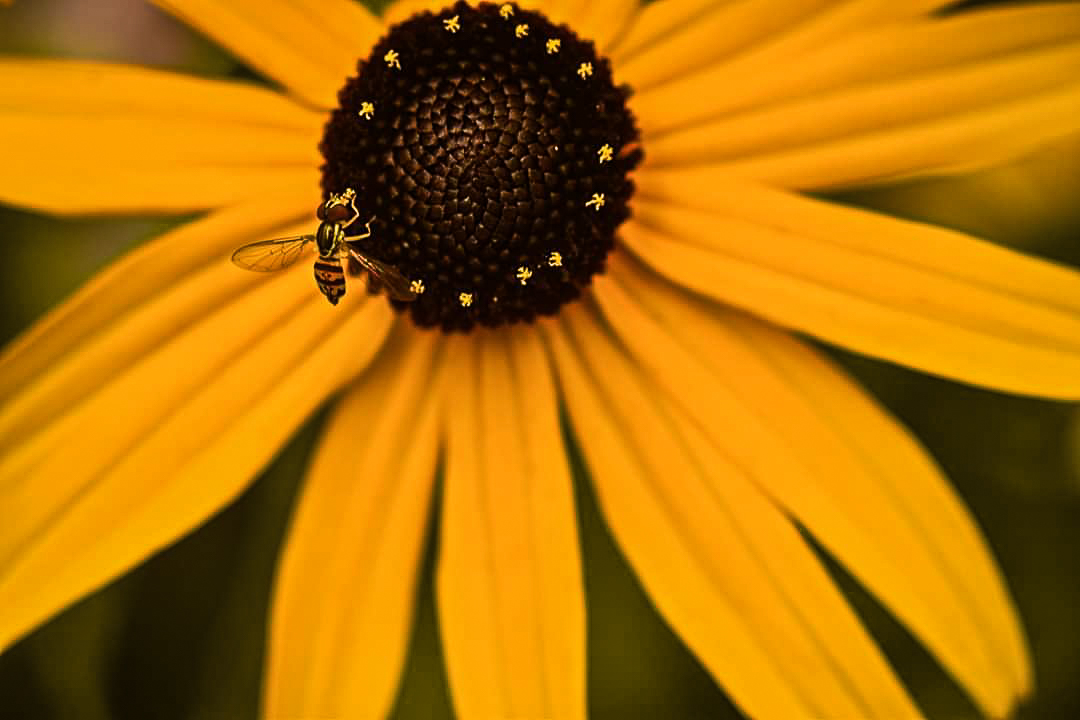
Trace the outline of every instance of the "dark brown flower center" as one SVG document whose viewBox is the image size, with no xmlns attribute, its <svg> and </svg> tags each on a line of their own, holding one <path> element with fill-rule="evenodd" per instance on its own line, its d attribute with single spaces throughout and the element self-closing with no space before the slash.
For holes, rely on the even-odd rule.
<svg viewBox="0 0 1080 720">
<path fill-rule="evenodd" d="M 629 91 L 614 86 L 609 63 L 565 26 L 555 27 L 544 17 L 511 4 L 470 6 L 462 2 L 437 14 L 420 14 L 392 28 L 343 87 L 320 146 L 325 159 L 322 184 L 325 195 L 354 187 L 361 216 L 374 218 L 364 251 L 400 269 L 419 294 L 414 303 L 396 305 L 409 311 L 415 324 L 452 331 L 531 320 L 575 299 L 603 267 L 617 228 L 628 216 L 633 185 L 627 174 L 641 161 L 637 127 L 625 103 Z"/>
</svg>

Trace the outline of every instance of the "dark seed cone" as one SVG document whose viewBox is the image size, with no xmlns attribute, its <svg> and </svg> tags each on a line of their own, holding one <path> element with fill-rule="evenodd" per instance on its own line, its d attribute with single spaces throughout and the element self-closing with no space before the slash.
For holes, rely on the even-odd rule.
<svg viewBox="0 0 1080 720">
<path fill-rule="evenodd" d="M 324 194 L 355 188 L 362 222 L 373 216 L 372 236 L 360 242 L 365 252 L 398 268 L 409 280 L 422 282 L 423 290 L 415 302 L 394 304 L 409 311 L 416 325 L 453 330 L 531 320 L 538 314 L 550 314 L 579 295 L 612 250 L 615 230 L 628 216 L 633 185 L 626 175 L 641 161 L 636 124 L 625 103 L 629 91 L 614 86 L 608 61 L 597 57 L 592 43 L 580 40 L 565 26 L 556 28 L 541 15 L 513 6 L 513 15 L 503 18 L 497 5 L 470 6 L 460 3 L 436 15 L 424 13 L 392 28 L 339 94 L 340 106 L 332 115 L 322 140 Z M 452 33 L 445 22 L 456 16 L 459 29 Z"/>
</svg>

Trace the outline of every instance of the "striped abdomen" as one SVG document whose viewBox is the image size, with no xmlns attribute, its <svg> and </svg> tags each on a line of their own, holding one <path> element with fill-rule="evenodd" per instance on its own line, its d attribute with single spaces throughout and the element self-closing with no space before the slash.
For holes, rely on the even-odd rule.
<svg viewBox="0 0 1080 720">
<path fill-rule="evenodd" d="M 340 259 L 336 258 L 328 259 L 320 257 L 314 262 L 314 274 L 319 288 L 331 304 L 336 305 L 346 291 L 346 279 Z"/>
</svg>

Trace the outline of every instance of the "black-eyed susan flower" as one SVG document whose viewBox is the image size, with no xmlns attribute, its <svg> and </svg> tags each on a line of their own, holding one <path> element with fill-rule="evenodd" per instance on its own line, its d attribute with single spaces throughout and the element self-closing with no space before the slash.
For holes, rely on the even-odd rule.
<svg viewBox="0 0 1080 720">
<path fill-rule="evenodd" d="M 557 414 L 564 403 L 611 530 L 659 612 L 750 718 L 917 717 L 918 710 L 803 538 L 805 530 L 920 640 L 989 717 L 1004 717 L 1032 687 L 1025 637 L 977 527 L 930 458 L 897 422 L 799 334 L 930 373 L 1010 393 L 1080 399 L 1080 274 L 957 233 L 827 203 L 802 193 L 988 167 L 1080 130 L 1080 7 L 1038 4 L 942 15 L 942 0 L 569 2 L 447 7 L 400 1 L 381 19 L 349 0 L 226 2 L 162 0 L 158 3 L 219 42 L 281 89 L 91 62 L 8 59 L 0 63 L 0 121 L 6 152 L 0 201 L 48 212 L 206 213 L 125 257 L 18 339 L 0 359 L 0 648 L 184 534 L 238 495 L 312 410 L 339 392 L 290 529 L 277 577 L 267 655 L 264 712 L 268 718 L 379 717 L 388 711 L 402 666 L 436 462 L 445 463 L 436 598 L 453 702 L 461 718 L 571 718 L 585 715 L 585 613 L 573 499 Z M 272 275 L 239 271 L 227 258 L 249 241 L 312 231 L 314 206 L 351 187 L 372 231 L 363 248 L 407 277 L 416 300 L 398 305 L 352 288 L 336 308 L 324 302 L 304 262 Z"/>
</svg>

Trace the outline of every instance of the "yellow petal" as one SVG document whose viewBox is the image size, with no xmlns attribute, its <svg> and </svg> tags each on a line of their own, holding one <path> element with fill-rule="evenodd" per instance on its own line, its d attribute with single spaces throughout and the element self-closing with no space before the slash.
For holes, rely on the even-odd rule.
<svg viewBox="0 0 1080 720">
<path fill-rule="evenodd" d="M 472 718 L 585 718 L 585 613 L 573 494 L 559 429 L 557 401 L 548 362 L 532 327 L 495 333 L 481 332 L 452 340 L 444 411 L 447 430 L 447 464 L 437 584 L 437 600 L 451 693 L 458 716 Z"/>
<path fill-rule="evenodd" d="M 1057 90 L 1040 93 L 1020 100 L 923 123 L 859 135 L 834 142 L 767 154 L 747 160 L 728 163 L 726 168 L 731 174 L 793 188 L 810 189 L 834 189 L 920 176 L 972 172 L 1009 162 L 1046 145 L 1075 134 L 1080 128 L 1080 82 L 1074 82 Z"/>
<path fill-rule="evenodd" d="M 1027 6 L 896 25 L 800 53 L 790 62 L 766 66 L 747 60 L 699 73 L 634 97 L 633 102 L 649 144 L 649 162 L 660 166 L 724 160 L 747 174 L 789 184 L 834 185 L 921 172 L 944 172 L 983 166 L 1013 156 L 1077 128 L 1068 122 L 1078 94 L 1075 81 L 1080 43 L 1080 14 L 1074 6 Z M 828 159 L 844 151 L 852 168 L 842 168 L 843 160 L 834 160 L 835 180 L 826 177 L 800 182 L 764 172 L 767 167 L 794 177 L 812 163 L 824 174 Z M 1039 120 L 1041 126 L 1024 125 Z"/>
<path fill-rule="evenodd" d="M 665 2 L 645 4 L 634 17 L 622 36 L 616 40 L 610 50 L 610 58 L 617 66 L 630 59 L 643 50 L 658 42 L 662 41 L 672 33 L 690 26 L 720 5 L 716 0 L 669 0 Z"/>
<path fill-rule="evenodd" d="M 565 13 L 551 13 L 554 22 L 567 24 L 580 38 L 594 42 L 598 53 L 604 54 L 612 43 L 632 21 L 640 6 L 639 0 L 607 0 L 600 2 L 594 1 L 580 3 L 580 7 L 571 9 Z"/>
<path fill-rule="evenodd" d="M 229 83 L 177 79 L 169 74 L 108 68 L 101 70 L 104 100 L 116 99 L 118 110 L 101 106 L 102 99 L 89 99 L 85 111 L 77 102 L 66 108 L 59 107 L 67 85 L 60 78 L 73 69 L 69 81 L 76 82 L 98 71 L 73 64 L 60 68 L 32 63 L 14 63 L 0 69 L 0 79 L 7 83 L 49 81 L 52 91 L 16 91 L 11 105 L 0 109 L 0 133 L 6 138 L 5 171 L 0 182 L 0 200 L 43 210 L 64 213 L 111 211 L 190 211 L 233 203 L 304 181 L 317 185 L 318 147 L 321 131 L 315 115 L 294 108 L 275 123 L 271 114 L 275 103 L 265 96 L 262 108 L 256 102 L 248 113 L 228 113 L 228 106 L 242 103 L 256 91 Z M 158 106 L 144 99 L 127 103 L 123 98 L 140 89 L 162 100 Z M 206 90 L 206 112 L 190 107 L 200 87 Z M 220 98 L 225 108 L 216 110 L 210 104 Z"/>
<path fill-rule="evenodd" d="M 269 638 L 263 715 L 267 718 L 385 718 L 394 699 L 406 653 L 438 449 L 438 396 L 434 389 L 439 335 L 403 326 L 370 370 L 350 389 L 329 421 L 313 461 L 286 543 L 276 584 Z"/>
<path fill-rule="evenodd" d="M 1063 222 L 1075 213 L 1076 198 L 1080 196 L 1080 132 L 1012 162 L 967 175 L 928 178 L 847 193 L 842 203 L 873 208 L 879 212 L 946 227 L 977 236 L 992 237 L 995 242 L 1030 252 L 1039 252 L 1058 242 Z"/>
<path fill-rule="evenodd" d="M 626 83 L 639 92 L 738 54 L 813 17 L 815 13 L 824 11 L 832 0 L 790 0 L 780 3 L 769 0 L 735 0 L 717 4 L 707 12 L 665 34 L 662 40 L 652 43 L 629 57 L 618 58 L 616 64 L 616 81 Z"/>
<path fill-rule="evenodd" d="M 314 187 L 271 195 L 191 222 L 143 245 L 106 269 L 12 344 L 0 356 L 0 449 L 7 447 L 100 385 L 100 378 L 146 354 L 178 332 L 267 278 L 239 270 L 225 260 L 233 250 L 246 242 L 310 230 L 310 223 L 289 228 L 285 225 L 312 213 Z"/>
<path fill-rule="evenodd" d="M 346 55 L 351 51 L 353 59 L 352 65 L 347 67 L 347 76 L 355 73 L 357 59 L 366 58 L 372 48 L 385 31 L 384 23 L 365 4 L 351 0 L 293 0 L 290 4 L 297 5 L 304 10 L 306 16 L 324 32 L 334 37 L 335 41 Z"/>
<path fill-rule="evenodd" d="M 268 167 L 246 168 L 215 164 L 191 166 L 165 164 L 152 166 L 147 162 L 139 166 L 109 166 L 108 153 L 101 153 L 100 164 L 90 165 L 61 164 L 55 171 L 43 172 L 40 167 L 30 170 L 21 170 L 14 176 L 5 175 L 0 190 L 0 201 L 42 212 L 61 214 L 118 213 L 139 214 L 174 214 L 204 211 L 275 194 L 284 186 L 318 187 L 319 175 L 315 167 Z M 84 158 L 92 154 L 83 152 Z"/>
<path fill-rule="evenodd" d="M 255 69 L 283 85 L 288 91 L 315 108 L 328 109 L 335 107 L 337 94 L 348 76 L 355 75 L 357 60 L 367 56 L 382 31 L 381 24 L 365 9 L 351 0 L 325 0 L 297 3 L 286 0 L 241 0 L 230 2 L 222 0 L 154 0 L 157 4 L 209 37 Z"/>
<path fill-rule="evenodd" d="M 615 262 L 610 277 L 599 279 L 595 291 L 609 322 L 648 374 L 725 456 L 748 471 L 753 481 L 815 536 L 833 554 L 918 636 L 990 716 L 1000 717 L 1031 688 L 1030 667 L 1022 632 L 1003 583 L 972 519 L 931 460 L 906 431 L 821 356 L 787 334 L 742 315 L 693 299 L 623 259 Z"/>
<path fill-rule="evenodd" d="M 680 103 L 678 111 L 654 114 L 647 104 L 662 99 L 659 94 L 643 96 L 641 111 L 650 118 L 645 129 L 651 155 L 657 156 L 653 164 L 698 163 L 719 159 L 749 157 L 900 126 L 916 125 L 975 110 L 986 110 L 1063 86 L 1076 75 L 1080 42 L 1060 43 L 972 63 L 896 78 L 879 83 L 841 88 L 768 106 L 762 109 L 735 113 L 714 122 L 701 123 L 718 114 L 708 103 Z M 688 145 L 698 139 L 704 144 L 694 152 Z M 803 114 L 812 112 L 820 122 L 810 123 Z"/>
<path fill-rule="evenodd" d="M 451 8 L 454 4 L 454 0 L 395 0 L 383 11 L 383 20 L 386 25 L 395 25 L 408 19 L 412 16 L 426 11 L 438 14 L 442 10 Z M 560 14 L 559 0 L 525 0 L 514 4 L 518 6 L 543 13 L 553 20 L 557 17 L 564 18 L 565 14 Z M 468 0 L 469 5 L 477 5 L 482 0 Z M 569 22 L 565 18 L 558 22 Z"/>
<path fill-rule="evenodd" d="M 622 236 L 627 245 L 663 274 L 702 294 L 760 315 L 779 324 L 859 352 L 946 377 L 1009 392 L 1066 399 L 1080 397 L 1080 274 L 952 232 L 727 180 L 721 172 L 641 173 L 641 200 L 635 202 L 635 221 L 624 226 Z"/>
<path fill-rule="evenodd" d="M 299 424 L 331 393 L 364 368 L 380 345 L 393 317 L 386 303 L 355 293 L 334 309 L 311 289 L 310 268 L 298 267 L 266 282 L 215 311 L 117 375 L 102 377 L 100 389 L 44 426 L 37 434 L 46 452 L 16 474 L 0 477 L 0 511 L 6 520 L 0 540 L 0 648 L 6 646 L 68 604 L 94 590 L 185 533 L 233 499 L 269 460 Z"/>
<path fill-rule="evenodd" d="M 613 0 L 609 2 L 585 2 L 578 0 L 525 0 L 516 4 L 523 8 L 539 12 L 557 25 L 566 24 L 583 39 L 594 41 L 601 54 L 632 20 L 639 6 L 638 0 Z M 386 25 L 393 25 L 404 21 L 416 14 L 426 11 L 436 13 L 453 6 L 448 0 L 396 0 L 385 11 L 383 17 Z M 473 6 L 479 3 L 470 2 Z"/>
<path fill-rule="evenodd" d="M 738 111 L 865 86 L 922 76 L 932 79 L 935 72 L 961 68 L 1075 41 L 1080 27 L 1075 7 L 1068 4 L 1029 4 L 963 13 L 947 18 L 929 18 L 868 29 L 799 53 L 797 60 L 769 67 L 750 57 L 699 69 L 663 86 L 638 92 L 635 106 L 647 112 L 653 105 L 674 117 L 653 117 L 669 127 L 687 125 L 696 118 L 719 117 Z M 718 92 L 702 92 L 709 87 Z"/>
<path fill-rule="evenodd" d="M 869 26 L 900 18 L 917 16 L 942 3 L 938 0 L 922 0 L 888 5 L 881 0 L 852 2 L 832 0 L 791 0 L 781 3 L 770 0 L 734 0 L 707 4 L 693 1 L 661 4 L 668 5 L 641 13 L 613 54 L 619 80 L 641 92 L 713 66 L 740 62 L 746 59 L 780 61 L 804 49 L 826 45 L 835 38 Z"/>
<path fill-rule="evenodd" d="M 620 545 L 661 614 L 748 716 L 758 718 L 832 717 L 918 717 L 917 710 L 797 530 L 747 478 L 744 470 L 716 451 L 687 423 L 679 421 L 667 404 L 589 312 L 576 305 L 564 311 L 565 325 L 545 324 L 575 429 L 583 447 L 604 514 Z"/>
<path fill-rule="evenodd" d="M 778 60 L 816 44 L 823 45 L 834 38 L 872 27 L 928 14 L 948 4 L 950 0 L 857 0 L 845 1 L 831 0 L 816 4 L 815 12 L 798 14 L 787 26 L 779 26 L 774 33 L 761 38 L 761 42 L 746 47 L 733 59 L 725 53 L 709 54 L 705 36 L 700 33 L 689 33 L 681 40 L 672 40 L 673 35 L 710 20 L 709 13 L 722 9 L 736 19 L 777 10 L 777 6 L 769 0 L 745 0 L 741 3 L 728 1 L 726 8 L 715 0 L 672 0 L 662 3 L 651 3 L 637 16 L 625 36 L 614 47 L 611 58 L 620 64 L 634 61 L 644 52 L 657 50 L 657 46 L 667 44 L 666 64 L 679 71 L 662 73 L 664 78 L 676 78 L 714 64 L 741 63 L 752 58 L 756 61 Z M 697 45 L 698 62 L 688 62 L 681 51 L 683 44 Z M 657 77 L 661 77 L 660 68 L 650 71 Z M 651 72 L 642 66 L 640 70 L 647 73 Z"/>
<path fill-rule="evenodd" d="M 394 0 L 383 12 L 382 18 L 385 25 L 390 26 L 403 22 L 412 16 L 426 11 L 436 13 L 454 4 L 445 0 Z"/>
<path fill-rule="evenodd" d="M 325 122 L 325 114 L 307 109 L 277 92 L 245 82 L 205 78 L 143 67 L 83 60 L 23 59 L 0 59 L 0 112 L 66 116 L 138 116 L 142 118 L 184 119 L 263 128 L 291 129 L 303 132 L 317 131 Z"/>
</svg>

